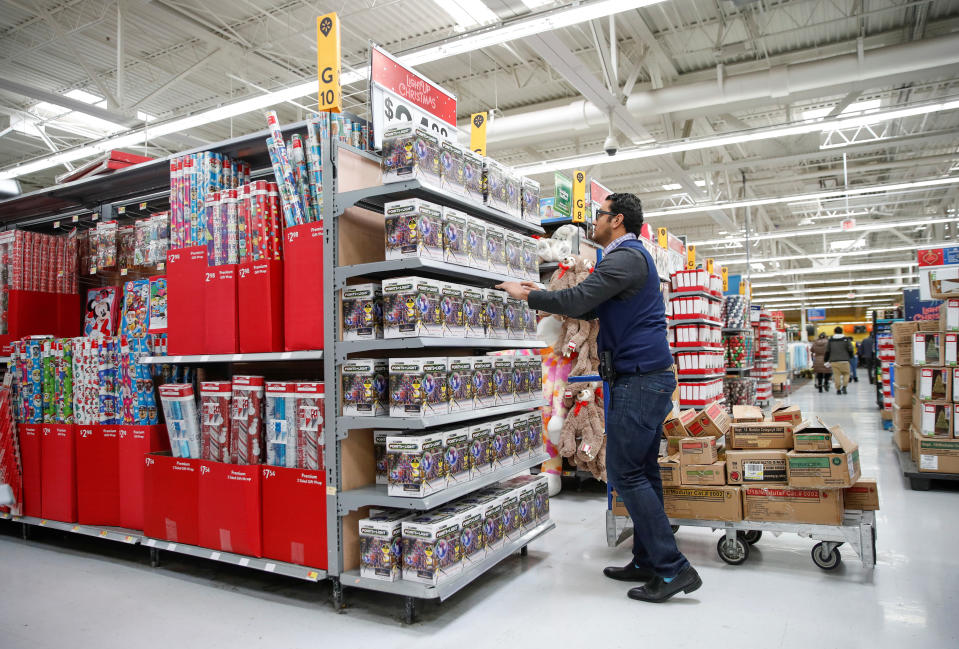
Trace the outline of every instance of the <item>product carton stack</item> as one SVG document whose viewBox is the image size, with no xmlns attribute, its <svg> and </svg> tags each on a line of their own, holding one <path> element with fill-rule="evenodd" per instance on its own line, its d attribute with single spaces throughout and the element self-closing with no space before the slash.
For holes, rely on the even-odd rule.
<svg viewBox="0 0 959 649">
<path fill-rule="evenodd" d="M 892 415 L 894 438 L 899 449 L 905 451 L 910 449 L 911 427 L 913 416 L 913 403 L 917 373 L 912 363 L 913 355 L 913 341 L 918 329 L 918 322 L 897 322 L 892 324 L 892 340 L 895 352 L 894 363 L 887 369 L 883 360 L 883 383 L 884 395 L 886 399 L 892 398 Z M 889 396 L 885 395 L 888 388 Z"/>
<path fill-rule="evenodd" d="M 915 391 L 912 402 L 913 412 L 909 449 L 920 472 L 941 473 L 959 473 L 959 428 L 956 423 L 959 406 L 959 368 L 957 344 L 959 337 L 959 300 L 945 300 L 940 307 L 940 319 L 920 322 L 913 336 L 912 354 L 915 378 Z"/>
<path fill-rule="evenodd" d="M 731 418 L 721 405 L 699 411 L 689 410 L 671 414 L 664 423 L 664 439 L 659 460 L 666 514 L 671 518 L 730 521 L 746 520 L 836 525 L 842 522 L 844 509 L 878 510 L 878 495 L 875 480 L 861 478 L 858 446 L 837 426 L 832 427 L 806 419 L 798 406 L 775 403 L 768 415 L 756 406 L 734 406 Z M 620 499 L 613 497 L 614 514 L 628 515 Z"/>
</svg>

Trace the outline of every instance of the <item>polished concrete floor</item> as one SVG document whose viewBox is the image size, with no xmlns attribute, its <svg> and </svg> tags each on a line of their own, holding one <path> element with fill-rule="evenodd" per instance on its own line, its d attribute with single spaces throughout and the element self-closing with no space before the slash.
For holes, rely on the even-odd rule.
<svg viewBox="0 0 959 649">
<path fill-rule="evenodd" d="M 959 648 L 959 489 L 910 492 L 898 471 L 888 432 L 881 431 L 872 388 L 864 379 L 850 387 L 849 395 L 819 394 L 809 383 L 794 393 L 793 402 L 850 432 L 860 442 L 863 474 L 879 477 L 882 509 L 878 514 L 878 566 L 864 571 L 852 551 L 843 547 L 844 565 L 829 574 L 812 565 L 809 552 L 813 542 L 792 535 L 768 536 L 755 546 L 748 562 L 736 568 L 722 563 L 715 552 L 717 534 L 701 529 L 684 529 L 677 533 L 681 548 L 700 571 L 705 585 L 693 595 L 658 606 L 627 600 L 625 585 L 603 578 L 601 567 L 627 561 L 627 548 L 607 549 L 604 533 L 605 498 L 598 492 L 568 490 L 553 500 L 552 512 L 558 528 L 531 546 L 529 556 L 512 558 L 442 605 L 422 606 L 419 624 L 403 626 L 401 600 L 369 592 L 347 591 L 348 609 L 337 615 L 326 603 L 330 588 L 167 553 L 162 568 L 151 569 L 145 549 L 42 530 L 33 541 L 21 541 L 12 522 L 0 521 L 0 647 L 7 649 L 62 647 L 95 648 L 198 647 L 209 649 L 340 647 L 404 647 L 418 641 L 454 647 L 541 646 L 618 648 L 669 647 L 924 648 Z"/>
</svg>

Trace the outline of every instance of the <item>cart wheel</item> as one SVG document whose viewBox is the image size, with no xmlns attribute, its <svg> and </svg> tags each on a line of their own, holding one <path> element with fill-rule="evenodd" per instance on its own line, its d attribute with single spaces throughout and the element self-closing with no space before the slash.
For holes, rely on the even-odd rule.
<svg viewBox="0 0 959 649">
<path fill-rule="evenodd" d="M 824 570 L 834 570 L 841 564 L 841 555 L 837 547 L 827 553 L 825 545 L 821 542 L 815 545 L 811 552 L 813 562 L 819 567 Z"/>
<path fill-rule="evenodd" d="M 415 621 L 415 599 L 412 597 L 405 597 L 404 616 L 404 620 L 407 625 L 412 625 Z"/>
<path fill-rule="evenodd" d="M 749 530 L 747 531 L 741 531 L 737 532 L 737 536 L 742 540 L 751 545 L 755 544 L 761 539 L 762 535 L 762 530 Z"/>
<path fill-rule="evenodd" d="M 718 540 L 717 549 L 719 555 L 722 560 L 731 565 L 739 565 L 743 563 L 748 559 L 749 553 L 749 545 L 738 537 L 729 539 L 724 536 Z"/>
<path fill-rule="evenodd" d="M 680 528 L 680 526 L 678 525 L 672 525 L 670 526 L 673 533 L 676 534 Z"/>
</svg>

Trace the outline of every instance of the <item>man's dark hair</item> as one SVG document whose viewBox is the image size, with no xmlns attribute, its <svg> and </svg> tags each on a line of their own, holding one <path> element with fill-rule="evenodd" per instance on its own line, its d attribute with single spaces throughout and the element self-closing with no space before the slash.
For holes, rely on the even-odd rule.
<svg viewBox="0 0 959 649">
<path fill-rule="evenodd" d="M 642 205 L 640 199 L 632 193 L 614 193 L 607 196 L 606 200 L 610 201 L 610 211 L 616 214 L 623 214 L 624 218 L 623 225 L 627 231 L 639 236 L 644 222 Z"/>
<path fill-rule="evenodd" d="M 843 333 L 843 328 L 840 326 L 836 326 L 834 329 L 834 333 L 836 334 L 840 334 Z"/>
</svg>

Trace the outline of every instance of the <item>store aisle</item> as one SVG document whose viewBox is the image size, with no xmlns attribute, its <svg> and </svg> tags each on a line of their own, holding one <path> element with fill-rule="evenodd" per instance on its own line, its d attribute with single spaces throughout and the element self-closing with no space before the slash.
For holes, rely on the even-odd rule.
<svg viewBox="0 0 959 649">
<path fill-rule="evenodd" d="M 328 588 L 167 554 L 162 568 L 151 569 L 145 549 L 45 533 L 40 541 L 21 542 L 12 525 L 0 521 L 0 647 L 7 649 L 62 647 L 201 647 L 205 649 L 260 647 L 306 648 L 319 646 L 396 647 L 442 632 L 449 646 L 556 646 L 613 648 L 646 646 L 701 647 L 705 637 L 715 647 L 740 647 L 758 640 L 766 647 L 908 647 L 912 649 L 959 646 L 959 626 L 953 616 L 959 603 L 956 502 L 958 491 L 913 492 L 906 490 L 891 448 L 891 432 L 881 431 L 872 388 L 862 375 L 845 396 L 819 393 L 808 383 L 792 396 L 804 411 L 840 425 L 860 442 L 863 475 L 879 476 L 882 509 L 878 514 L 878 564 L 874 571 L 864 571 L 852 551 L 843 548 L 844 564 L 832 574 L 814 567 L 808 554 L 814 542 L 789 535 L 761 539 L 744 566 L 726 566 L 715 553 L 717 534 L 697 528 L 679 531 L 680 546 L 702 574 L 705 586 L 693 595 L 666 605 L 646 605 L 626 599 L 627 586 L 601 577 L 602 566 L 626 562 L 627 548 L 607 549 L 604 538 L 604 498 L 596 493 L 566 493 L 553 500 L 552 513 L 559 527 L 531 547 L 527 559 L 513 558 L 442 606 L 425 605 L 419 624 L 407 628 L 398 622 L 402 600 L 373 593 L 348 591 L 349 610 L 335 615 L 326 603 Z"/>
</svg>

